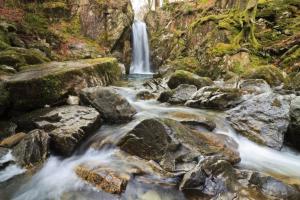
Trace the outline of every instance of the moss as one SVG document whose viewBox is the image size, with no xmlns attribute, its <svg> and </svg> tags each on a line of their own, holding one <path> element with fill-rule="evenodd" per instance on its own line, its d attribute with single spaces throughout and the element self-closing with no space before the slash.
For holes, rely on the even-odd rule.
<svg viewBox="0 0 300 200">
<path fill-rule="evenodd" d="M 282 71 L 276 67 L 272 65 L 266 65 L 264 66 L 259 66 L 255 68 L 251 69 L 243 74 L 242 76 L 243 78 L 252 79 L 263 79 L 267 82 L 272 86 L 277 86 L 285 82 L 285 78 Z"/>
<path fill-rule="evenodd" d="M 176 69 L 177 70 L 183 70 L 191 72 L 194 72 L 200 65 L 199 61 L 194 57 L 182 57 L 184 58 L 179 58 L 168 63 L 170 65 Z"/>
<path fill-rule="evenodd" d="M 177 70 L 170 78 L 168 82 L 168 84 L 169 88 L 174 89 L 181 84 L 187 84 L 194 85 L 198 88 L 199 88 L 210 85 L 213 83 L 211 79 L 207 77 L 201 77 L 197 75 L 187 71 L 181 70 Z"/>
<path fill-rule="evenodd" d="M 210 53 L 213 55 L 218 56 L 222 56 L 226 54 L 233 54 L 237 52 L 240 47 L 239 45 L 234 44 L 218 43 L 213 47 L 211 48 Z"/>
</svg>

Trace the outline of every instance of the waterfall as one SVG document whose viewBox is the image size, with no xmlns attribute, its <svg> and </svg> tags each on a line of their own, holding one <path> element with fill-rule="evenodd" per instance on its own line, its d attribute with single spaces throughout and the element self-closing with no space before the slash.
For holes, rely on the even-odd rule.
<svg viewBox="0 0 300 200">
<path fill-rule="evenodd" d="M 143 21 L 135 20 L 133 26 L 132 25 L 133 41 L 133 58 L 130 70 L 131 75 L 132 74 L 148 74 L 152 73 L 151 70 L 150 64 L 149 47 L 147 29 L 146 25 Z"/>
<path fill-rule="evenodd" d="M 149 44 L 148 40 L 147 27 L 145 23 L 143 21 L 144 14 L 146 13 L 148 8 L 149 8 L 147 0 L 132 0 L 132 3 L 135 14 L 135 18 L 134 22 L 132 26 L 133 46 L 133 54 L 132 61 L 130 69 L 130 74 L 152 74 L 151 66 L 150 63 L 150 59 Z"/>
</svg>

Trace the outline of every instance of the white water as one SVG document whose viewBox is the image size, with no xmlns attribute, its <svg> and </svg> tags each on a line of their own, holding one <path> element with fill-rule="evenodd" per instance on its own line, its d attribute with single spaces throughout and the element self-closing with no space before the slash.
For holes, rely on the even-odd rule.
<svg viewBox="0 0 300 200">
<path fill-rule="evenodd" d="M 127 98 L 130 103 L 136 108 L 138 112 L 133 121 L 127 124 L 115 125 L 105 125 L 92 137 L 83 146 L 79 151 L 83 151 L 87 148 L 86 152 L 80 155 L 75 155 L 67 159 L 63 159 L 56 157 L 51 157 L 40 171 L 34 175 L 31 179 L 20 188 L 16 188 L 11 199 L 20 200 L 37 200 L 60 199 L 61 196 L 67 193 L 77 192 L 79 195 L 83 195 L 81 199 L 100 199 L 104 200 L 131 199 L 132 195 L 138 196 L 136 191 L 139 191 L 139 196 L 147 195 L 154 190 L 161 199 L 181 199 L 185 199 L 180 192 L 176 190 L 166 189 L 158 185 L 150 189 L 143 183 L 130 182 L 124 194 L 120 197 L 107 194 L 98 191 L 78 178 L 73 169 L 80 164 L 86 164 L 90 163 L 94 166 L 102 165 L 122 171 L 139 164 L 128 160 L 121 160 L 115 157 L 115 152 L 118 151 L 115 147 L 107 148 L 101 148 L 97 151 L 87 147 L 94 143 L 115 144 L 122 135 L 130 130 L 143 119 L 154 117 L 165 117 L 175 119 L 174 114 L 179 112 L 189 114 L 196 115 L 200 117 L 204 116 L 215 121 L 218 126 L 214 132 L 217 134 L 223 134 L 231 136 L 239 145 L 239 149 L 241 160 L 239 167 L 256 170 L 262 172 L 300 179 L 300 156 L 290 150 L 278 151 L 265 147 L 256 144 L 237 134 L 226 122 L 222 113 L 216 113 L 211 111 L 195 109 L 179 106 L 171 106 L 166 104 L 162 104 L 154 100 L 145 101 L 136 99 L 135 97 L 139 89 L 138 88 L 142 89 L 141 84 L 135 85 L 133 80 L 131 87 L 117 87 L 118 92 Z M 6 159 L 5 160 L 9 159 L 9 155 Z"/>
<path fill-rule="evenodd" d="M 134 22 L 132 26 L 133 48 L 133 52 L 132 61 L 130 69 L 130 74 L 152 74 L 152 72 L 150 62 L 150 58 L 149 43 L 148 38 L 147 27 L 145 23 L 143 21 L 144 15 L 147 11 L 148 9 L 148 5 L 147 7 L 148 1 L 146 0 L 132 0 L 132 3 L 135 14 L 135 18 Z"/>
<path fill-rule="evenodd" d="M 132 25 L 133 43 L 133 60 L 131 65 L 130 72 L 132 74 L 152 74 L 151 68 L 150 65 L 150 60 L 149 45 L 148 41 L 147 28 L 145 23 L 141 21 L 137 20 L 135 20 L 133 26 Z"/>
</svg>

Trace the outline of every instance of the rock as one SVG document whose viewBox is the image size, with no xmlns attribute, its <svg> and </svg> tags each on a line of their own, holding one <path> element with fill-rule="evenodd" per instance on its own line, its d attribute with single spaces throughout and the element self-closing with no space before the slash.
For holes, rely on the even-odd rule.
<svg viewBox="0 0 300 200">
<path fill-rule="evenodd" d="M 273 199 L 281 199 L 292 200 L 296 200 L 300 199 L 300 192 L 294 187 L 290 185 L 288 185 L 270 176 L 264 175 L 257 172 L 253 172 L 251 176 L 249 182 L 250 183 L 258 187 L 258 188 L 264 195 Z"/>
<path fill-rule="evenodd" d="M 33 130 L 24 137 L 21 142 L 20 142 L 13 148 L 12 153 L 15 157 L 16 161 L 19 165 L 24 166 L 34 165 L 39 163 L 43 161 L 48 157 L 49 151 L 49 145 L 50 139 L 49 135 L 45 132 L 41 130 Z"/>
<path fill-rule="evenodd" d="M 247 80 L 243 80 L 239 85 L 239 88 L 243 91 L 247 92 L 248 93 L 255 94 L 259 94 L 269 92 L 271 91 L 271 87 L 269 85 L 265 80 L 261 79 L 245 79 Z"/>
<path fill-rule="evenodd" d="M 191 99 L 192 95 L 197 91 L 197 87 L 193 85 L 181 84 L 176 88 L 171 91 L 166 91 L 162 93 L 158 99 L 159 101 L 164 102 L 168 102 L 172 104 L 184 104 L 187 100 Z"/>
<path fill-rule="evenodd" d="M 101 121 L 100 114 L 93 108 L 86 107 L 74 105 L 75 106 L 65 106 L 54 108 L 49 108 L 37 110 L 19 117 L 14 120 L 18 125 L 21 130 L 25 130 L 40 129 L 45 130 L 49 135 L 51 139 L 50 142 L 51 142 L 50 146 L 52 150 L 53 150 L 61 155 L 68 156 L 73 152 L 78 144 L 85 138 L 94 131 L 98 129 L 101 125 Z"/>
<path fill-rule="evenodd" d="M 76 174 L 81 178 L 91 184 L 95 187 L 104 191 L 108 193 L 115 194 L 120 194 L 125 191 L 128 182 L 130 178 L 130 176 L 128 175 L 120 174 L 110 169 L 103 168 L 89 169 L 88 167 L 82 166 L 78 166 L 75 170 Z"/>
<path fill-rule="evenodd" d="M 300 96 L 298 96 L 291 101 L 290 116 L 290 122 L 288 130 L 286 137 L 286 140 L 290 143 L 296 148 L 300 150 Z"/>
<path fill-rule="evenodd" d="M 176 171 L 176 167 L 181 163 L 190 163 L 198 159 L 199 156 L 203 156 L 215 154 L 219 154 L 227 160 L 233 163 L 240 162 L 239 153 L 234 149 L 234 145 L 227 143 L 224 137 L 208 132 L 204 133 L 192 130 L 178 122 L 170 119 L 164 119 L 155 118 L 151 119 L 146 119 L 139 124 L 132 130 L 125 135 L 118 144 L 122 150 L 130 154 L 135 155 L 147 160 L 153 160 L 159 163 L 162 167 L 164 169 L 168 171 Z M 231 138 L 225 137 L 229 140 Z"/>
<path fill-rule="evenodd" d="M 117 61 L 113 58 L 101 58 L 97 59 L 81 60 L 76 61 L 58 62 L 52 62 L 44 64 L 31 66 L 22 72 L 18 73 L 11 77 L 11 79 L 6 82 L 6 87 L 10 93 L 10 98 L 13 109 L 25 111 L 43 107 L 46 105 L 53 105 L 65 99 L 70 95 L 78 94 L 81 89 L 98 85 L 107 85 L 119 79 L 121 73 Z"/>
<path fill-rule="evenodd" d="M 231 88 L 224 88 L 216 87 L 210 86 L 212 87 L 207 86 L 209 87 L 204 87 L 199 90 L 192 96 L 192 100 L 187 101 L 185 105 L 189 107 L 198 108 L 207 108 L 220 109 L 222 110 L 227 109 L 233 107 L 242 102 L 242 94 L 240 90 L 239 89 Z"/>
<path fill-rule="evenodd" d="M 40 64 L 45 62 L 49 62 L 50 60 L 40 51 L 36 49 L 29 49 L 14 47 L 10 47 L 0 52 L 0 65 L 5 65 L 12 66 L 16 69 L 19 70 L 20 67 L 26 65 Z"/>
<path fill-rule="evenodd" d="M 26 134 L 22 132 L 20 133 L 18 133 L 7 138 L 6 138 L 0 142 L 0 147 L 9 148 L 11 148 L 18 144 L 20 141 L 26 137 Z"/>
<path fill-rule="evenodd" d="M 148 80 L 143 83 L 143 86 L 149 90 L 154 93 L 157 92 L 161 92 L 167 89 L 168 87 L 165 79 L 161 78 L 156 78 Z"/>
<path fill-rule="evenodd" d="M 79 9 L 79 13 L 81 28 L 83 34 L 97 41 L 102 47 L 106 47 L 110 51 L 116 49 L 118 45 L 124 46 L 124 44 L 119 44 L 125 36 L 130 42 L 130 28 L 133 22 L 134 16 L 133 10 L 131 4 L 129 0 L 116 0 L 112 2 L 110 1 L 97 1 L 87 0 L 83 5 L 79 3 L 78 5 Z"/>
<path fill-rule="evenodd" d="M 250 71 L 245 73 L 243 76 L 243 78 L 248 79 L 262 79 L 272 86 L 277 86 L 285 82 L 285 78 L 282 71 L 278 68 L 272 65 L 268 65 L 264 66 L 261 66 L 250 69 Z"/>
<path fill-rule="evenodd" d="M 210 119 L 205 116 L 197 115 L 190 113 L 189 114 L 184 112 L 172 112 L 170 116 L 170 118 L 171 118 L 180 122 L 185 125 L 190 126 L 188 127 L 192 128 L 200 126 L 205 128 L 210 131 L 213 131 L 216 127 L 216 123 Z"/>
<path fill-rule="evenodd" d="M 251 140 L 260 144 L 263 144 L 276 149 L 280 150 L 283 144 L 284 134 L 287 130 L 289 123 L 290 101 L 290 96 L 282 96 L 277 94 L 271 93 L 264 93 L 253 97 L 244 102 L 235 108 L 227 111 L 227 118 L 229 122 L 236 131 Z"/>
<path fill-rule="evenodd" d="M 79 97 L 77 96 L 72 96 L 70 95 L 67 100 L 67 104 L 70 105 L 79 105 L 80 101 Z"/>
<path fill-rule="evenodd" d="M 298 199 L 300 192 L 293 186 L 289 185 L 277 180 L 273 177 L 261 174 L 261 173 L 248 170 L 235 169 L 229 162 L 221 159 L 217 156 L 210 156 L 200 161 L 197 166 L 185 174 L 180 184 L 179 189 L 185 192 L 192 191 L 197 191 L 210 197 L 209 199 L 249 199 L 253 200 L 258 199 L 265 199 L 269 200 L 280 199 Z"/>
<path fill-rule="evenodd" d="M 132 107 L 126 99 L 119 94 L 118 94 L 116 90 L 112 88 L 99 87 L 95 87 L 93 88 L 89 88 L 83 89 L 81 93 L 80 94 L 81 101 L 86 104 L 91 105 L 95 108 L 100 112 L 103 119 L 111 123 L 126 122 L 131 120 L 136 113 L 136 109 Z"/>
<path fill-rule="evenodd" d="M 15 134 L 16 128 L 17 130 L 17 125 L 14 123 L 10 121 L 0 121 L 0 140 L 1 140 L 14 134 Z"/>
<path fill-rule="evenodd" d="M 137 99 L 144 100 L 148 100 L 156 98 L 156 96 L 148 90 L 144 90 L 139 92 L 138 92 L 136 96 Z"/>
<path fill-rule="evenodd" d="M 168 84 L 169 88 L 174 89 L 180 85 L 180 84 L 184 84 L 195 85 L 198 89 L 204 87 L 204 86 L 208 86 L 213 84 L 212 80 L 206 77 L 201 77 L 197 75 L 187 71 L 182 70 L 178 70 L 173 74 L 172 74 L 167 84 Z"/>
</svg>

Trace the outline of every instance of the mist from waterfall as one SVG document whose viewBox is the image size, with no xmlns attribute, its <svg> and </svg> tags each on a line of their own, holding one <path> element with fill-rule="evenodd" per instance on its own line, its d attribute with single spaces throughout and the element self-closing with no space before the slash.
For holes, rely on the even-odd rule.
<svg viewBox="0 0 300 200">
<path fill-rule="evenodd" d="M 131 0 L 132 3 L 135 15 L 135 19 L 133 25 L 132 25 L 133 47 L 133 52 L 132 61 L 130 69 L 130 74 L 152 74 L 152 72 L 150 62 L 150 54 L 148 37 L 147 28 L 146 24 L 143 21 L 144 14 L 146 13 L 149 7 L 148 5 L 148 1 L 146 0 Z"/>
</svg>

